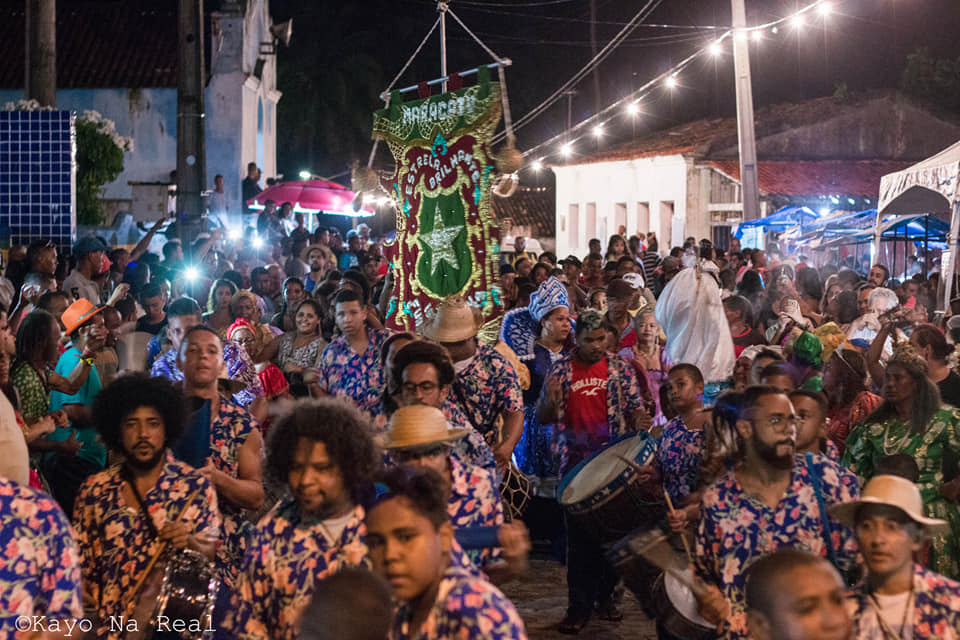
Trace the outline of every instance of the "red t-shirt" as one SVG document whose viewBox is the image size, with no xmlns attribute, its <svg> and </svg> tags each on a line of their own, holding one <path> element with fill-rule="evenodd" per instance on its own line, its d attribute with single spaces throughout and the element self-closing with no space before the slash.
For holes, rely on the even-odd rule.
<svg viewBox="0 0 960 640">
<path fill-rule="evenodd" d="M 607 412 L 607 393 L 608 369 L 606 357 L 591 366 L 585 365 L 575 358 L 572 362 L 572 373 L 571 386 L 565 413 L 565 425 L 576 433 L 583 433 L 604 439 L 609 435 Z"/>
</svg>

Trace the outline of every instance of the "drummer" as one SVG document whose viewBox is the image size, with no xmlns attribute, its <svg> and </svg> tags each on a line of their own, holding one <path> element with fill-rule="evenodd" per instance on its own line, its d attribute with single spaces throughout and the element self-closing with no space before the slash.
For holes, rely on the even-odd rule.
<svg viewBox="0 0 960 640">
<path fill-rule="evenodd" d="M 832 554 L 836 566 L 845 571 L 854 566 L 857 545 L 849 529 L 821 514 L 818 493 L 826 506 L 855 499 L 858 494 L 857 478 L 824 456 L 813 456 L 809 466 L 806 459 L 795 455 L 797 418 L 788 396 L 773 387 L 753 386 L 744 391 L 743 408 L 735 425 L 743 458 L 740 466 L 720 476 L 704 493 L 696 542 L 697 569 L 712 595 L 701 599 L 701 614 L 711 622 L 722 623 L 720 638 L 737 639 L 747 637 L 746 612 L 744 597 L 744 572 L 757 558 L 783 547 L 803 548 L 823 557 Z"/>
<path fill-rule="evenodd" d="M 628 432 L 649 429 L 651 418 L 645 411 L 639 386 L 633 369 L 622 357 L 605 352 L 604 347 L 608 326 L 602 314 L 593 310 L 585 310 L 579 315 L 575 331 L 576 347 L 571 355 L 562 357 L 555 362 L 545 380 L 539 403 L 540 424 L 556 424 L 560 454 L 560 475 L 565 474 L 589 455 L 600 450 L 611 440 Z M 598 542 L 567 519 L 568 545 L 567 562 L 568 606 L 566 615 L 558 628 L 561 633 L 578 634 L 590 619 L 596 604 L 598 618 L 618 622 L 623 616 L 616 607 L 612 596 L 618 577 L 614 569 L 606 560 Z"/>
<path fill-rule="evenodd" d="M 184 423 L 182 397 L 167 380 L 135 374 L 119 378 L 98 395 L 93 406 L 93 421 L 106 445 L 125 456 L 125 461 L 89 478 L 80 489 L 75 506 L 74 521 L 81 553 L 85 608 L 96 608 L 99 621 L 97 638 L 119 640 L 130 627 L 111 623 L 133 614 L 151 562 L 158 554 L 174 549 L 191 549 L 213 559 L 221 523 L 215 488 L 199 471 L 170 457 L 167 447 L 181 435 Z M 142 631 L 148 627 L 149 620 L 137 620 L 135 624 Z"/>
<path fill-rule="evenodd" d="M 702 399 L 704 380 L 700 370 L 694 365 L 680 362 L 671 368 L 668 375 L 668 391 L 670 403 L 678 415 L 665 425 L 661 434 L 656 458 L 663 484 L 678 512 L 684 511 L 682 503 L 690 501 L 692 509 L 689 520 L 695 523 L 699 505 L 699 494 L 688 500 L 698 489 L 700 461 L 704 443 L 704 428 L 710 417 L 710 412 L 703 408 Z"/>
<path fill-rule="evenodd" d="M 448 495 L 447 509 L 454 529 L 490 526 L 500 527 L 499 540 L 502 546 L 497 548 L 465 552 L 477 569 L 482 569 L 495 584 L 525 571 L 529 544 L 525 528 L 521 522 L 504 525 L 503 509 L 499 494 L 494 488 L 492 478 L 488 471 L 462 461 L 452 454 L 452 445 L 469 434 L 469 428 L 450 428 L 441 409 L 423 405 L 401 407 L 392 415 L 386 448 L 390 453 L 392 459 L 399 464 L 432 469 L 443 479 Z"/>
</svg>

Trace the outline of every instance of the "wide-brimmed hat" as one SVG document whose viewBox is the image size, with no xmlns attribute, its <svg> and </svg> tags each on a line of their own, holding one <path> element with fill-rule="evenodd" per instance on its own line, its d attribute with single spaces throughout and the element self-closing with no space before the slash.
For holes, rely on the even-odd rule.
<svg viewBox="0 0 960 640">
<path fill-rule="evenodd" d="M 878 475 L 869 480 L 863 490 L 859 500 L 838 504 L 829 508 L 830 515 L 852 529 L 855 525 L 856 513 L 861 506 L 874 504 L 891 506 L 900 509 L 912 520 L 923 527 L 931 534 L 935 535 L 949 531 L 949 524 L 946 520 L 924 517 L 923 512 L 923 500 L 916 484 L 905 478 L 892 475 Z"/>
<path fill-rule="evenodd" d="M 434 407 L 423 405 L 414 405 L 400 408 L 394 413 L 390 422 L 390 428 L 384 448 L 389 449 L 403 449 L 421 447 L 426 445 L 451 443 L 464 437 L 469 433 L 467 429 L 450 428 L 442 411 Z"/>
<path fill-rule="evenodd" d="M 438 307 L 437 312 L 432 322 L 425 327 L 424 333 L 428 338 L 441 343 L 452 343 L 466 340 L 477 335 L 479 328 L 473 310 L 462 296 L 451 296 L 443 301 Z"/>
<path fill-rule="evenodd" d="M 332 257 L 332 253 L 326 245 L 315 243 L 308 245 L 301 250 L 299 258 L 303 262 L 309 264 L 309 258 L 312 251 L 319 251 L 323 254 L 324 258 L 328 260 Z"/>
<path fill-rule="evenodd" d="M 84 298 L 79 298 L 67 308 L 61 316 L 61 320 L 65 328 L 66 335 L 70 335 L 80 326 L 88 320 L 104 310 L 103 306 L 96 306 L 88 300 Z"/>
</svg>

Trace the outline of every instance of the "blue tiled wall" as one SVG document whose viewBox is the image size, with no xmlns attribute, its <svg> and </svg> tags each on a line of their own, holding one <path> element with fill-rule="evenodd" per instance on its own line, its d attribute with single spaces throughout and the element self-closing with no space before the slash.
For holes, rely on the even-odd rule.
<svg viewBox="0 0 960 640">
<path fill-rule="evenodd" d="M 0 111 L 0 220 L 10 226 L 11 244 L 27 244 L 36 239 L 48 239 L 65 249 L 71 247 L 75 234 L 75 186 L 74 119 L 71 111 Z"/>
</svg>

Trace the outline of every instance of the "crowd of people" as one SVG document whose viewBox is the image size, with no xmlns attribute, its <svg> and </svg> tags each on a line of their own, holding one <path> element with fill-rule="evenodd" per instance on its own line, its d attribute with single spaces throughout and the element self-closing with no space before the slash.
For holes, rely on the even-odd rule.
<svg viewBox="0 0 960 640">
<path fill-rule="evenodd" d="M 688 552 L 698 616 L 720 638 L 960 638 L 960 631 L 960 394 L 953 344 L 960 335 L 960 316 L 934 315 L 937 275 L 894 281 L 885 265 L 815 265 L 770 243 L 765 249 L 718 248 L 692 238 L 662 254 L 654 233 L 593 240 L 585 257 L 528 253 L 522 237 L 499 257 L 503 327 L 495 345 L 479 341 L 478 313 L 460 296 L 451 296 L 416 334 L 388 330 L 393 273 L 368 225 L 349 230 L 286 225 L 287 206 L 269 202 L 257 222 L 257 243 L 227 239 L 220 231 L 161 242 L 162 220 L 130 250 L 84 236 L 65 257 L 48 241 L 12 249 L 0 289 L 0 633 L 24 632 L 20 617 L 44 616 L 39 633 L 63 628 L 56 621 L 86 620 L 91 638 L 140 637 L 157 611 L 165 567 L 175 558 L 209 563 L 219 583 L 203 626 L 213 638 L 526 639 L 524 622 L 498 586 L 527 572 L 532 542 L 544 541 L 567 569 L 568 607 L 558 631 L 576 635 L 594 619 L 619 621 L 626 605 L 607 543 L 579 519 L 563 517 L 564 484 L 600 452 L 627 438 L 653 441 L 656 453 L 635 467 L 636 482 L 654 488 L 665 519 L 648 523 Z M 653 592 L 629 585 L 665 640 L 679 636 L 648 604 Z"/>
</svg>

